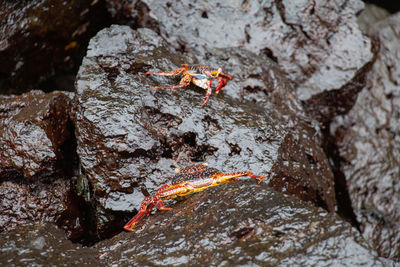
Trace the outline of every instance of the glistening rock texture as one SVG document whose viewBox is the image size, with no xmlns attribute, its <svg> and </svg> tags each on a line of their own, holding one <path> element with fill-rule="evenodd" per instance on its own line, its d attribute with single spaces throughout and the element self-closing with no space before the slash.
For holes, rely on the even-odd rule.
<svg viewBox="0 0 400 267">
<path fill-rule="evenodd" d="M 89 38 L 106 24 L 108 16 L 102 1 L 85 0 L 81 1 L 65 1 L 44 0 L 40 1 L 0 1 L 0 63 L 0 93 L 10 92 L 14 93 L 28 90 L 38 84 L 45 86 L 58 85 L 58 90 L 73 89 L 73 69 L 77 69 L 76 65 L 84 54 Z M 49 89 L 54 90 L 54 87 Z"/>
<path fill-rule="evenodd" d="M 257 266 L 387 266 L 391 261 L 377 257 L 375 251 L 370 250 L 358 232 L 347 223 L 333 214 L 290 196 L 286 196 L 272 190 L 265 184 L 256 184 L 249 181 L 238 181 L 207 190 L 195 195 L 173 206 L 173 210 L 156 213 L 144 219 L 136 227 L 133 232 L 123 233 L 110 239 L 98 243 L 95 247 L 102 254 L 101 262 L 107 265 L 131 265 L 150 266 L 155 265 L 232 266 L 246 265 Z"/>
<path fill-rule="evenodd" d="M 377 59 L 368 77 L 367 84 L 361 93 L 354 107 L 348 115 L 336 119 L 331 131 L 336 136 L 342 159 L 343 157 L 342 170 L 345 175 L 354 211 L 360 224 L 363 235 L 379 251 L 380 255 L 400 260 L 400 196 L 399 178 L 400 174 L 400 77 L 400 14 L 397 14 L 375 25 L 370 29 L 369 33 L 380 41 L 380 48 L 378 52 Z"/>
<path fill-rule="evenodd" d="M 51 222 L 56 223 L 61 217 L 67 213 L 68 208 L 68 200 L 69 190 L 71 190 L 69 181 L 60 179 L 50 184 L 38 183 L 28 185 L 24 184 L 19 184 L 14 182 L 8 181 L 1 183 L 0 188 L 0 232 L 4 231 L 8 231 L 14 228 L 18 228 L 26 224 L 34 222 L 36 223 Z"/>
<path fill-rule="evenodd" d="M 96 265 L 100 264 L 97 253 L 94 249 L 87 247 L 82 247 L 82 245 L 74 243 L 66 239 L 63 231 L 52 224 L 26 224 L 22 225 L 16 230 L 0 233 L 0 261 L 3 265 L 8 266 L 42 265 L 49 266 L 81 265 Z"/>
<path fill-rule="evenodd" d="M 280 190 L 296 195 L 305 200 L 309 200 L 330 210 L 334 209 L 336 203 L 333 188 L 333 177 L 326 157 L 319 145 L 319 141 L 314 129 L 310 127 L 298 102 L 292 93 L 292 89 L 274 63 L 265 57 L 258 59 L 250 52 L 238 49 L 225 49 L 213 51 L 216 55 L 210 62 L 234 77 L 218 96 L 213 94 L 205 107 L 201 107 L 205 91 L 193 86 L 178 90 L 157 90 L 148 88 L 154 85 L 174 84 L 178 81 L 175 77 L 144 76 L 145 71 L 167 71 L 178 67 L 185 62 L 193 63 L 193 59 L 182 54 L 170 52 L 160 37 L 153 31 L 146 29 L 133 30 L 122 26 L 113 26 L 102 31 L 92 39 L 77 78 L 76 113 L 76 135 L 78 143 L 78 152 L 82 166 L 82 172 L 90 182 L 94 198 L 102 209 L 108 211 L 133 211 L 138 208 L 146 191 L 151 192 L 167 182 L 175 168 L 206 161 L 213 167 L 226 172 L 248 170 L 260 175 L 267 175 L 271 185 Z M 99 215 L 99 229 L 113 219 Z"/>
<path fill-rule="evenodd" d="M 20 96 L 1 97 L 0 108 L 0 156 L 0 265 L 61 265 L 68 261 L 76 264 L 153 265 L 172 264 L 225 265 L 388 265 L 396 263 L 378 258 L 351 227 L 327 211 L 336 210 L 331 169 L 321 147 L 325 147 L 337 174 L 341 175 L 335 184 L 339 200 L 345 199 L 346 183 L 340 191 L 337 186 L 348 178 L 351 197 L 364 235 L 379 254 L 398 260 L 398 181 L 398 87 L 398 32 L 396 20 L 370 32 L 384 44 L 380 48 L 361 34 L 355 22 L 355 16 L 362 6 L 359 0 L 245 1 L 163 1 L 141 0 L 29 1 L 0 1 L 0 92 L 5 93 L 39 88 L 45 91 L 61 90 L 72 87 L 73 72 L 92 30 L 103 28 L 101 21 L 108 18 L 101 6 L 107 1 L 111 15 L 138 31 L 118 26 L 103 30 L 93 39 L 77 80 L 76 117 L 80 164 L 75 159 L 74 125 L 68 119 L 70 95 L 58 92 L 47 95 L 37 92 Z M 67 236 L 75 241 L 90 244 L 120 232 L 123 226 L 135 213 L 143 197 L 168 181 L 175 168 L 205 161 L 224 172 L 247 170 L 268 176 L 261 185 L 242 180 L 206 190 L 182 200 L 166 202 L 174 210 L 167 212 L 155 212 L 140 222 L 132 233 L 124 233 L 88 249 L 73 245 L 51 226 L 35 227 L 29 223 L 50 221 L 67 230 Z M 200 63 L 220 67 L 235 78 L 217 95 L 213 94 L 206 106 L 199 108 L 206 92 L 194 86 L 179 90 L 150 90 L 150 86 L 177 84 L 179 77 L 144 76 L 145 71 L 170 71 L 183 63 Z M 322 124 L 321 130 L 328 136 L 330 123 L 336 115 L 345 115 L 336 120 L 330 137 L 337 137 L 340 155 L 335 144 L 320 141 L 320 132 L 317 123 L 308 117 L 302 106 Z M 347 116 L 362 88 L 366 89 L 353 111 Z M 78 166 L 81 173 L 71 179 L 72 173 Z M 272 188 L 293 195 L 288 197 L 270 189 Z M 368 70 L 378 58 L 372 75 Z"/>
<path fill-rule="evenodd" d="M 76 217 L 70 212 L 75 208 L 70 198 L 72 191 L 70 177 L 73 171 L 75 148 L 73 128 L 71 122 L 71 103 L 72 93 L 56 91 L 46 94 L 41 91 L 33 91 L 19 96 L 14 95 L 0 97 L 0 212 L 0 231 L 12 229 L 31 222 L 49 222 L 58 223 L 73 231 L 80 231 Z M 65 222 L 63 216 L 67 217 Z"/>
<path fill-rule="evenodd" d="M 107 0 L 111 14 L 118 18 L 124 17 L 131 20 L 133 24 L 148 27 L 158 32 L 167 42 L 178 50 L 183 50 L 201 58 L 208 55 L 208 48 L 242 47 L 257 54 L 266 54 L 275 59 L 279 65 L 298 86 L 297 92 L 302 100 L 324 91 L 342 87 L 352 79 L 359 69 L 372 59 L 371 46 L 369 39 L 362 35 L 356 22 L 356 14 L 362 10 L 364 4 L 358 0 L 345 1 L 341 0 L 329 0 L 317 1 L 311 0 L 294 2 L 289 0 L 277 1 L 246 1 L 238 0 L 222 2 L 214 0 L 208 1 L 196 1 L 186 0 L 177 2 L 169 1 L 160 2 L 156 0 L 128 1 L 126 2 Z"/>
<path fill-rule="evenodd" d="M 73 132 L 72 131 L 70 118 L 72 93 L 58 92 L 57 91 L 47 94 L 40 91 L 32 91 L 20 96 L 1 96 L 0 102 L 0 180 L 13 179 L 20 177 L 30 181 L 48 177 L 59 173 L 62 169 L 66 170 L 70 166 L 69 157 L 64 151 L 70 149 L 64 145 L 72 139 Z"/>
</svg>

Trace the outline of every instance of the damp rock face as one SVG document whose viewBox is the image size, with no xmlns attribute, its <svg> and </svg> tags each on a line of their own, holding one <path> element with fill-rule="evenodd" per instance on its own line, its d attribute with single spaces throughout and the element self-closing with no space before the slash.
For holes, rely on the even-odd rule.
<svg viewBox="0 0 400 267">
<path fill-rule="evenodd" d="M 134 265 L 149 266 L 153 265 L 234 266 L 241 265 L 264 266 L 289 265 L 304 266 L 385 266 L 391 262 L 377 256 L 375 251 L 370 250 L 358 232 L 347 223 L 335 215 L 296 198 L 273 191 L 264 183 L 258 184 L 247 181 L 237 181 L 204 191 L 174 205 L 173 210 L 154 213 L 140 222 L 132 232 L 125 232 L 108 240 L 100 241 L 95 247 L 102 256 L 100 261 L 107 265 Z"/>
<path fill-rule="evenodd" d="M 371 28 L 369 33 L 380 42 L 380 48 L 377 55 L 377 59 L 368 77 L 366 86 L 360 94 L 354 107 L 347 116 L 338 117 L 330 130 L 336 137 L 341 156 L 344 160 L 341 166 L 346 179 L 353 208 L 359 222 L 363 236 L 378 250 L 380 255 L 400 260 L 400 243 L 399 182 L 400 172 L 399 168 L 400 148 L 400 67 L 399 63 L 400 57 L 400 22 L 400 13 L 378 23 Z"/>
<path fill-rule="evenodd" d="M 0 231 L 8 231 L 15 228 L 18 228 L 25 224 L 35 222 L 51 222 L 56 223 L 67 210 L 68 209 L 67 198 L 70 190 L 71 190 L 69 181 L 65 180 L 58 180 L 51 184 L 37 183 L 28 185 L 15 183 L 10 181 L 3 182 L 0 186 Z"/>
<path fill-rule="evenodd" d="M 93 249 L 76 244 L 66 239 L 64 231 L 51 224 L 28 224 L 22 225 L 16 230 L 0 233 L 0 261 L 3 265 L 10 266 L 22 266 L 27 265 L 27 263 L 35 265 L 58 266 L 73 265 L 98 264 L 97 254 Z"/>
<path fill-rule="evenodd" d="M 7 63 L 0 66 L 0 93 L 9 93 L 23 92 L 46 80 L 50 83 L 62 86 L 59 90 L 72 89 L 74 82 L 70 82 L 72 69 L 76 69 L 75 64 L 79 63 L 88 41 L 92 35 L 104 26 L 107 17 L 106 9 L 101 5 L 102 1 L 94 1 L 88 0 L 71 2 L 46 0 L 44 1 L 1 1 L 0 6 L 0 51 L 0 62 Z M 51 82 L 50 77 L 54 78 Z"/>
<path fill-rule="evenodd" d="M 71 163 L 61 163 L 69 158 L 64 153 L 64 145 L 71 139 L 70 116 L 72 93 L 57 92 L 57 91 L 47 94 L 40 91 L 33 91 L 19 96 L 1 96 L 0 101 L 0 181 L 9 179 L 22 178 L 28 181 L 32 181 L 51 176 L 60 172 L 64 165 L 68 165 Z"/>
<path fill-rule="evenodd" d="M 196 63 L 193 58 L 169 51 L 160 37 L 149 29 L 132 30 L 125 26 L 113 26 L 102 31 L 91 40 L 87 55 L 84 59 L 76 80 L 76 113 L 75 120 L 78 151 L 83 173 L 91 185 L 94 199 L 104 211 L 132 212 L 138 208 L 146 192 L 151 193 L 169 181 L 176 167 L 184 167 L 201 162 L 208 162 L 210 166 L 225 172 L 242 171 L 246 170 L 268 177 L 267 181 L 275 188 L 311 201 L 332 211 L 336 204 L 333 186 L 333 177 L 325 155 L 319 145 L 318 136 L 307 120 L 287 81 L 274 63 L 266 58 L 258 59 L 253 53 L 236 48 L 212 50 L 215 56 L 207 62 L 222 68 L 224 72 L 235 77 L 218 95 L 213 94 L 205 106 L 201 107 L 206 91 L 194 86 L 178 90 L 155 90 L 148 87 L 178 83 L 180 78 L 143 75 L 148 71 L 168 71 L 179 67 L 181 63 Z M 112 220 L 100 215 L 98 228 Z"/>
<path fill-rule="evenodd" d="M 73 172 L 75 149 L 73 131 L 71 124 L 71 109 L 72 93 L 56 91 L 46 94 L 41 91 L 31 91 L 22 95 L 1 96 L 0 102 L 0 230 L 9 230 L 31 222 L 49 222 L 58 223 L 64 220 L 63 216 L 67 216 L 65 227 L 71 229 L 77 228 L 75 217 L 71 213 L 73 206 L 70 201 L 71 185 L 70 178 Z"/>
<path fill-rule="evenodd" d="M 371 46 L 371 41 L 360 32 L 356 20 L 356 14 L 362 10 L 364 3 L 358 0 L 344 1 L 311 1 L 244 1 L 238 0 L 226 2 L 216 1 L 195 1 L 187 0 L 177 2 L 169 1 L 143 0 L 124 4 L 119 1 L 107 0 L 108 6 L 112 16 L 123 21 L 130 19 L 132 24 L 150 28 L 158 32 L 171 45 L 177 50 L 190 52 L 193 56 L 200 55 L 200 59 L 206 55 L 209 47 L 217 48 L 238 47 L 243 48 L 257 54 L 264 54 L 274 58 L 291 80 L 298 85 L 297 92 L 301 99 L 305 100 L 318 93 L 340 88 L 350 81 L 356 75 L 358 70 L 372 59 Z"/>
</svg>

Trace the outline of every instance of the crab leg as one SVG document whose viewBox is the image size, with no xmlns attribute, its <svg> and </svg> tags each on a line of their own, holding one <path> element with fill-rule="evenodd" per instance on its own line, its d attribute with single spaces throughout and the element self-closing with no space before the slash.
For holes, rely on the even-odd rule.
<svg viewBox="0 0 400 267">
<path fill-rule="evenodd" d="M 173 86 L 169 86 L 155 87 L 149 87 L 152 89 L 177 89 L 186 87 L 191 83 L 183 83 L 185 84 L 181 84 Z"/>
<path fill-rule="evenodd" d="M 149 214 L 154 206 L 154 204 L 150 203 L 148 203 L 148 198 L 150 197 L 146 197 L 143 201 L 141 205 L 141 207 L 137 215 L 132 218 L 124 227 L 124 229 L 128 231 L 132 231 L 133 227 L 143 218 Z"/>
<path fill-rule="evenodd" d="M 175 89 L 187 87 L 190 83 L 192 78 L 191 79 L 190 75 L 185 75 L 181 80 L 178 85 L 170 86 L 154 87 L 149 87 L 152 89 Z"/>
<path fill-rule="evenodd" d="M 248 176 L 252 178 L 259 179 L 258 183 L 259 183 L 266 177 L 264 176 L 257 176 L 250 172 L 245 171 L 247 172 L 225 173 L 218 173 L 213 175 L 208 179 L 204 179 L 202 183 L 196 182 L 188 182 L 177 185 L 178 186 L 186 189 L 186 191 L 182 190 L 179 190 L 179 192 L 174 193 L 180 196 L 183 196 L 201 191 L 202 191 L 207 188 L 217 186 L 224 183 L 231 181 L 238 180 L 238 177 L 244 176 Z"/>
<path fill-rule="evenodd" d="M 217 78 L 218 82 L 218 83 L 216 90 L 217 95 L 221 89 L 227 84 L 227 80 L 222 78 Z"/>
<path fill-rule="evenodd" d="M 227 173 L 214 174 L 213 177 L 215 180 L 212 186 L 216 186 L 230 181 L 231 180 L 235 180 L 239 177 L 244 176 L 248 176 L 251 178 L 259 179 L 258 183 L 262 183 L 260 182 L 266 177 L 264 176 L 257 176 L 250 172 L 246 171 L 245 172 Z"/>
<path fill-rule="evenodd" d="M 171 208 L 164 206 L 164 203 L 156 194 L 149 197 L 146 197 L 144 201 L 142 202 L 141 207 L 137 215 L 132 218 L 124 227 L 125 230 L 132 231 L 133 227 L 141 220 L 149 214 L 155 205 L 157 209 L 162 210 L 171 210 Z"/>
<path fill-rule="evenodd" d="M 128 231 L 132 231 L 133 227 L 141 220 L 149 214 L 154 206 L 159 210 L 171 210 L 171 208 L 165 206 L 163 200 L 162 202 L 161 198 L 167 199 L 177 197 L 181 193 L 190 191 L 191 190 L 185 187 L 186 183 L 182 183 L 177 185 L 165 185 L 159 188 L 157 192 L 145 198 L 142 202 L 141 207 L 139 211 L 123 228 Z"/>
<path fill-rule="evenodd" d="M 231 76 L 223 73 L 219 73 L 218 77 L 219 76 L 223 78 L 228 80 L 232 80 L 234 78 Z"/>
<path fill-rule="evenodd" d="M 167 210 L 171 209 L 164 206 L 164 204 L 160 198 L 159 193 L 166 189 L 170 187 L 170 185 L 165 185 L 158 189 L 156 193 L 151 195 L 147 197 L 142 201 L 140 210 L 139 211 L 124 227 L 125 230 L 132 231 L 133 228 L 138 222 L 149 214 L 155 205 L 157 209 L 162 210 Z"/>
<path fill-rule="evenodd" d="M 212 82 L 210 79 L 208 84 L 207 91 L 207 92 L 204 100 L 201 106 L 203 107 L 207 102 L 210 96 L 211 96 L 212 90 Z"/>
<path fill-rule="evenodd" d="M 186 67 L 182 67 L 174 70 L 170 72 L 146 72 L 145 75 L 153 75 L 170 76 L 176 76 L 181 74 L 185 72 L 187 68 L 187 65 Z"/>
</svg>

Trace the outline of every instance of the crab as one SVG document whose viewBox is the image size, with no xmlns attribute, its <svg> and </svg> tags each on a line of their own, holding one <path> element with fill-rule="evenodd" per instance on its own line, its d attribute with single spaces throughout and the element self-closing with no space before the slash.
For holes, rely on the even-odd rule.
<svg viewBox="0 0 400 267">
<path fill-rule="evenodd" d="M 183 76 L 178 85 L 171 86 L 153 87 L 150 88 L 154 89 L 175 89 L 187 87 L 191 82 L 197 86 L 207 90 L 205 98 L 202 104 L 203 107 L 207 102 L 212 92 L 212 81 L 217 79 L 218 83 L 215 92 L 218 94 L 221 89 L 227 84 L 229 80 L 232 80 L 232 76 L 223 73 L 221 68 L 216 69 L 208 66 L 200 65 L 189 66 L 188 64 L 182 64 L 182 67 L 174 70 L 170 72 L 146 72 L 145 75 L 154 75 L 171 76 L 175 76 L 179 75 Z"/>
<path fill-rule="evenodd" d="M 207 163 L 197 165 L 193 165 L 182 169 L 176 169 L 176 175 L 171 178 L 171 184 L 167 184 L 162 186 L 154 193 L 144 198 L 139 211 L 124 227 L 125 230 L 132 231 L 134 227 L 140 220 L 149 215 L 149 214 L 154 206 L 159 210 L 170 210 L 171 208 L 165 206 L 163 200 L 184 196 L 201 191 L 209 187 L 216 186 L 231 181 L 238 180 L 238 177 L 247 176 L 251 178 L 258 179 L 259 184 L 266 176 L 258 176 L 248 171 L 229 173 L 223 173 L 214 168 L 208 167 Z"/>
</svg>

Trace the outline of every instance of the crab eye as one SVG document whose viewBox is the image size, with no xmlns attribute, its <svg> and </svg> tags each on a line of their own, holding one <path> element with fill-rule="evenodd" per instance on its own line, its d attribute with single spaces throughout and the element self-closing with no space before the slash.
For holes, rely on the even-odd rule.
<svg viewBox="0 0 400 267">
<path fill-rule="evenodd" d="M 219 75 L 222 71 L 221 67 L 220 69 L 219 67 L 217 71 L 213 71 L 211 72 L 211 76 L 215 78 L 219 76 Z"/>
</svg>

